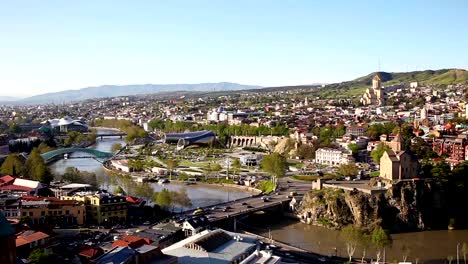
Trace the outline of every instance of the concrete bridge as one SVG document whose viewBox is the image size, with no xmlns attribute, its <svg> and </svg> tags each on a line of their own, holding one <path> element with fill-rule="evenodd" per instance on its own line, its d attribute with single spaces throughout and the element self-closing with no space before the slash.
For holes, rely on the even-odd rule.
<svg viewBox="0 0 468 264">
<path fill-rule="evenodd" d="M 279 195 L 275 194 L 268 196 L 268 201 L 262 200 L 262 195 L 258 195 L 237 200 L 220 204 L 208 206 L 203 208 L 205 215 L 211 223 L 218 225 L 226 226 L 230 229 L 236 231 L 237 227 L 237 220 L 259 211 L 267 212 L 273 212 L 271 211 L 280 212 L 289 211 L 289 205 L 292 199 L 286 193 Z M 192 215 L 195 210 L 189 210 L 181 214 L 187 216 Z M 230 208 L 226 210 L 222 210 L 221 208 Z M 218 208 L 214 210 L 213 208 Z"/>
<path fill-rule="evenodd" d="M 61 158 L 66 154 L 74 153 L 75 152 L 79 152 L 86 153 L 91 155 L 91 157 L 86 157 L 86 158 L 93 158 L 98 159 L 104 161 L 106 161 L 110 159 L 114 156 L 114 153 L 99 151 L 94 149 L 84 148 L 72 147 L 70 148 L 63 148 L 54 150 L 41 154 L 41 157 L 44 159 L 45 163 L 49 163 L 53 161 Z M 80 158 L 85 158 L 84 156 Z"/>
<path fill-rule="evenodd" d="M 121 132 L 117 133 L 108 133 L 98 134 L 97 133 L 96 138 L 100 138 L 102 141 L 104 137 L 120 137 L 121 140 L 125 135 L 126 137 L 127 133 Z"/>
</svg>

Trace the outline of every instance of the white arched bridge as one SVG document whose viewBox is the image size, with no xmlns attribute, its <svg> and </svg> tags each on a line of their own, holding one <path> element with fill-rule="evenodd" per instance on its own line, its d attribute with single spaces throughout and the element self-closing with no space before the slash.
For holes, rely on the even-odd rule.
<svg viewBox="0 0 468 264">
<path fill-rule="evenodd" d="M 69 148 L 63 148 L 54 150 L 41 154 L 41 156 L 44 160 L 47 163 L 51 162 L 57 159 L 62 157 L 66 154 L 74 153 L 75 152 L 79 152 L 89 154 L 92 156 L 86 158 L 95 158 L 95 159 L 103 161 L 103 162 L 109 160 L 117 153 L 105 152 L 93 149 L 85 148 L 71 147 Z"/>
</svg>

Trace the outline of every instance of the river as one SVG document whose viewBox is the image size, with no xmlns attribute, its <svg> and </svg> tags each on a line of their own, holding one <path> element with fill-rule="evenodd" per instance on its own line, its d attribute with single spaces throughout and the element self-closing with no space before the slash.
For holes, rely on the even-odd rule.
<svg viewBox="0 0 468 264">
<path fill-rule="evenodd" d="M 284 217 L 258 216 L 253 216 L 246 220 L 240 227 L 257 234 L 268 237 L 270 233 L 272 238 L 307 250 L 325 255 L 335 255 L 335 247 L 338 256 L 347 257 L 346 244 L 338 231 L 316 226 L 308 225 L 292 219 Z M 417 257 L 420 263 L 442 263 L 446 260 L 447 256 L 454 256 L 456 259 L 456 249 L 457 243 L 460 243 L 460 249 L 463 242 L 468 243 L 468 230 L 437 230 L 435 231 L 428 231 L 392 234 L 393 243 L 391 248 L 386 250 L 386 260 L 391 263 L 395 260 L 402 261 L 402 249 L 404 245 L 409 249 L 409 255 L 408 260 L 414 263 Z M 362 249 L 357 248 L 354 257 L 359 258 L 362 256 Z M 375 250 L 370 249 L 366 256 L 375 258 Z M 460 261 L 464 257 L 460 254 Z"/>
<path fill-rule="evenodd" d="M 239 189 L 235 188 L 206 185 L 199 184 L 186 186 L 182 184 L 168 184 L 160 185 L 155 183 L 151 185 L 155 191 L 161 191 L 163 187 L 172 190 L 178 190 L 182 188 L 185 188 L 190 199 L 191 199 L 193 208 L 213 205 L 231 200 L 238 199 L 250 196 L 252 193 Z M 108 172 L 103 168 L 101 163 L 93 159 L 87 158 L 79 159 L 73 159 L 73 157 L 80 156 L 90 156 L 77 153 L 73 153 L 69 156 L 72 158 L 66 160 L 62 159 L 55 162 L 50 165 L 52 172 L 56 174 L 60 174 L 64 172 L 67 167 L 75 167 L 82 171 L 86 171 L 95 173 L 101 188 L 111 191 L 116 187 L 115 181 L 112 180 L 112 176 L 109 176 Z M 102 139 L 98 138 L 95 144 L 88 148 L 90 148 L 106 152 L 110 152 L 113 144 L 118 143 L 124 144 L 123 140 L 118 137 L 106 137 Z M 106 134 L 114 132 L 114 130 L 98 129 L 98 134 Z"/>
<path fill-rule="evenodd" d="M 282 217 L 270 218 L 264 218 L 249 220 L 250 231 L 267 236 L 270 228 L 273 238 L 308 250 L 326 255 L 335 255 L 335 249 L 339 256 L 347 257 L 345 244 L 338 231 L 304 224 L 297 221 Z M 408 261 L 413 261 L 417 258 L 425 263 L 442 263 L 450 255 L 456 257 L 456 245 L 460 242 L 468 242 L 468 230 L 461 230 L 453 231 L 442 230 L 396 234 L 392 235 L 394 245 L 386 251 L 387 261 L 402 260 L 402 246 L 406 245 L 410 250 Z M 163 187 L 172 190 L 177 190 L 185 187 L 188 195 L 192 201 L 193 207 L 206 206 L 249 196 L 250 193 L 237 189 L 217 186 L 168 184 L 162 185 L 152 184 L 154 191 L 160 191 Z M 111 190 L 116 186 L 110 180 L 112 176 L 109 176 L 100 163 L 92 159 L 62 159 L 50 165 L 53 172 L 62 173 L 68 167 L 75 167 L 82 170 L 96 173 L 99 182 L 101 182 L 101 187 Z M 90 147 L 102 151 L 109 151 L 114 143 L 123 143 L 119 137 L 98 139 L 96 144 Z M 97 133 L 107 133 L 112 131 L 99 129 Z M 359 248 L 354 257 L 358 257 L 362 254 Z M 375 250 L 369 250 L 368 255 L 375 255 Z M 80 154 L 71 154 L 72 157 Z"/>
</svg>

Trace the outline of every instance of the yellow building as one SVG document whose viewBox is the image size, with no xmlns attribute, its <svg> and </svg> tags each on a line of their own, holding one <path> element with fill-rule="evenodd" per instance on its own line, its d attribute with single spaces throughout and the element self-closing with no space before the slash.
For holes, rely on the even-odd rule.
<svg viewBox="0 0 468 264">
<path fill-rule="evenodd" d="M 368 88 L 360 100 L 362 104 L 367 105 L 383 105 L 384 101 L 384 93 L 381 86 L 381 80 L 380 76 L 377 74 L 373 77 L 372 84 L 372 88 Z"/>
<path fill-rule="evenodd" d="M 104 225 L 122 223 L 126 221 L 127 217 L 127 204 L 125 196 L 117 196 L 107 193 L 94 193 L 86 192 L 84 193 L 78 193 L 72 196 L 63 196 L 62 199 L 65 200 L 71 200 L 80 201 L 84 203 L 86 208 L 86 213 L 87 217 L 86 222 L 92 224 Z"/>
<path fill-rule="evenodd" d="M 53 225 L 65 226 L 76 225 L 82 225 L 85 223 L 86 213 L 85 207 L 83 203 L 75 201 L 64 201 L 51 198 L 47 198 L 39 200 L 35 199 L 33 200 L 24 200 L 21 202 L 20 215 L 22 217 L 29 218 L 33 224 L 41 224 L 45 223 Z"/>
</svg>

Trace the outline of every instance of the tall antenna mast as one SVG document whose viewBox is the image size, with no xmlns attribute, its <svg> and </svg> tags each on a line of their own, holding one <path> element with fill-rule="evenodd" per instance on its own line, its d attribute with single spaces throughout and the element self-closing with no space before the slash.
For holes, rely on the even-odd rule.
<svg viewBox="0 0 468 264">
<path fill-rule="evenodd" d="M 380 72 L 380 63 L 381 65 L 380 60 L 380 56 L 378 59 L 378 70 L 376 71 Z"/>
</svg>

